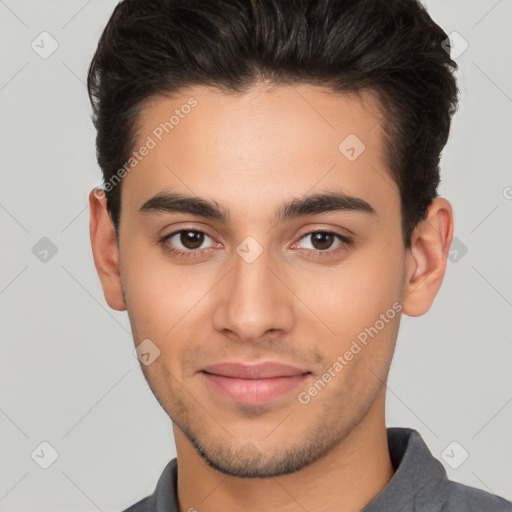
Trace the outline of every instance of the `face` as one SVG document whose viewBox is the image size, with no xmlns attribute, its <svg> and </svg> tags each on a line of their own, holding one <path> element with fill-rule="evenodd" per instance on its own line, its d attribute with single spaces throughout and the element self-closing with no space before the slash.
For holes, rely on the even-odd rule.
<svg viewBox="0 0 512 512">
<path fill-rule="evenodd" d="M 257 85 L 245 95 L 227 95 L 213 89 L 193 87 L 171 98 L 154 98 L 141 113 L 137 147 L 152 146 L 124 178 L 122 184 L 119 244 L 120 282 L 136 345 L 149 339 L 150 354 L 160 354 L 142 370 L 158 401 L 190 442 L 211 466 L 234 476 L 274 476 L 295 471 L 319 458 L 342 440 L 380 404 L 398 330 L 404 281 L 405 250 L 402 238 L 399 190 L 387 169 L 379 111 L 371 95 L 333 94 L 320 87 L 304 85 L 269 89 Z M 278 363 L 293 368 L 285 370 L 272 365 L 253 367 L 262 363 Z M 172 128 L 164 124 L 177 109 Z"/>
</svg>

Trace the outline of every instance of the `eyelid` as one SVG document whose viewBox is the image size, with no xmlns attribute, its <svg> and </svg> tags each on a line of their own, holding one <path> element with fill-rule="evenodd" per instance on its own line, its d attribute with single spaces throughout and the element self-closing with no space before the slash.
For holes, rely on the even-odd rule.
<svg viewBox="0 0 512 512">
<path fill-rule="evenodd" d="M 346 234 L 341 230 L 338 230 L 338 228 L 318 227 L 310 229 L 299 236 L 299 240 L 308 235 L 310 235 L 316 233 L 326 233 L 339 235 L 339 236 L 350 240 L 351 236 L 352 235 Z"/>
<path fill-rule="evenodd" d="M 297 241 L 293 243 L 291 247 L 294 248 L 303 241 L 302 240 L 314 234 L 321 233 L 332 235 L 336 238 L 339 244 L 333 248 L 331 247 L 325 250 L 304 248 L 303 249 L 308 254 L 312 254 L 317 257 L 320 256 L 327 257 L 336 255 L 339 251 L 346 250 L 355 244 L 353 239 L 343 234 L 331 229 L 319 228 L 308 231 L 301 235 Z"/>
</svg>

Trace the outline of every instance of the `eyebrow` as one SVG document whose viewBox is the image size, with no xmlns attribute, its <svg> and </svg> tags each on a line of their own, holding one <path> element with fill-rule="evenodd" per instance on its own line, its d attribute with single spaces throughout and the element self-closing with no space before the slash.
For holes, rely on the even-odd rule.
<svg viewBox="0 0 512 512">
<path fill-rule="evenodd" d="M 359 212 L 377 216 L 375 209 L 363 199 L 347 195 L 341 192 L 326 192 L 293 199 L 285 203 L 275 212 L 274 219 L 276 223 L 303 216 L 318 214 L 336 211 L 344 211 Z M 160 192 L 145 202 L 139 209 L 140 214 L 188 213 L 211 219 L 217 220 L 226 225 L 230 220 L 230 212 L 216 202 L 194 196 L 189 196 L 178 193 Z"/>
</svg>

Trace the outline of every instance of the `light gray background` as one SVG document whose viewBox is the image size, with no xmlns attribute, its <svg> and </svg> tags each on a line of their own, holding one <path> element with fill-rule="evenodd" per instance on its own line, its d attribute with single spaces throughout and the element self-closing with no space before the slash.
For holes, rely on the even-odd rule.
<svg viewBox="0 0 512 512">
<path fill-rule="evenodd" d="M 134 355 L 127 314 L 110 310 L 105 302 L 92 259 L 88 228 L 88 191 L 100 183 L 100 172 L 95 159 L 95 137 L 85 85 L 86 72 L 101 32 L 116 3 L 112 0 L 22 1 L 0 0 L 1 38 L 0 97 L 2 111 L 0 214 L 1 231 L 0 304 L 2 344 L 0 413 L 1 445 L 0 511 L 119 511 L 152 492 L 163 467 L 175 454 L 171 423 L 150 392 Z M 442 288 L 430 313 L 417 319 L 404 316 L 389 383 L 387 423 L 419 429 L 434 455 L 442 460 L 451 478 L 512 499 L 512 345 L 511 341 L 512 315 L 512 191 L 510 122 L 512 117 L 511 0 L 433 0 L 426 3 L 431 15 L 449 34 L 456 31 L 470 44 L 458 60 L 461 103 L 443 159 L 441 192 L 454 206 L 458 254 L 453 253 Z M 43 440 L 51 444 L 58 453 L 58 459 L 45 471 L 30 456 Z M 440 455 L 455 440 L 470 456 L 458 469 L 451 469 Z M 30 45 L 45 30 L 58 42 L 58 50 L 43 60 Z M 43 263 L 31 250 L 42 237 L 50 238 L 58 252 Z M 462 456 L 458 444 L 452 458 Z"/>
</svg>

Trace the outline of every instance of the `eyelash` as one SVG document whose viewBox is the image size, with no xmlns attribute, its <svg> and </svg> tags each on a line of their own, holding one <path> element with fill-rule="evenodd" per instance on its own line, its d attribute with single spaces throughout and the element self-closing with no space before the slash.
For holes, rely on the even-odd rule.
<svg viewBox="0 0 512 512">
<path fill-rule="evenodd" d="M 306 238 L 311 235 L 319 233 L 334 235 L 342 243 L 335 249 L 318 250 L 312 249 L 305 249 L 307 256 L 316 257 L 326 257 L 334 255 L 341 251 L 351 247 L 353 244 L 353 240 L 336 232 L 324 230 L 314 230 L 302 235 L 299 240 Z M 208 249 L 185 250 L 175 249 L 168 246 L 167 241 L 176 235 L 185 232 L 190 232 L 203 234 L 211 238 L 208 234 L 200 230 L 183 228 L 165 236 L 159 240 L 159 243 L 165 251 L 174 256 L 183 257 L 200 257 L 203 255 L 203 251 L 207 251 Z"/>
</svg>

